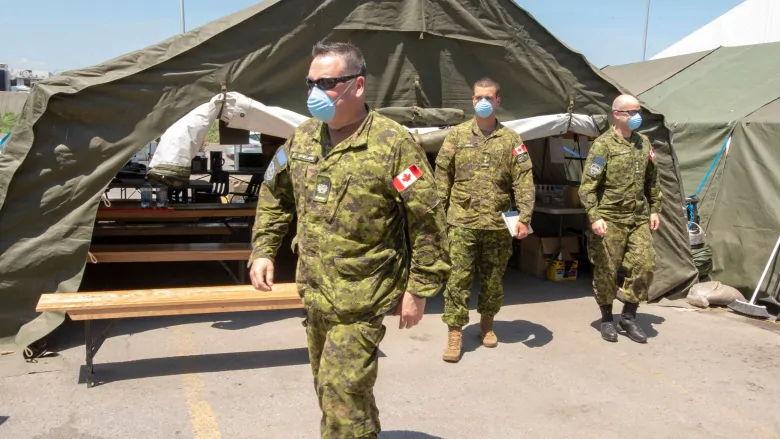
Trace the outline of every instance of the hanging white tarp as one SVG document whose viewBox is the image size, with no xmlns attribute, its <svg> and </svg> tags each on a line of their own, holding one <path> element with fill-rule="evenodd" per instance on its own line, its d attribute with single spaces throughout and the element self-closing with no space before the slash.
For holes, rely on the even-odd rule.
<svg viewBox="0 0 780 439">
<path fill-rule="evenodd" d="M 219 117 L 228 127 L 257 132 L 287 139 L 299 124 L 305 121 L 308 117 L 283 108 L 264 105 L 235 91 L 215 96 L 210 102 L 200 105 L 172 125 L 164 134 L 148 167 L 158 172 L 173 171 L 173 175 L 182 176 L 188 175 L 191 162 L 203 144 L 210 125 Z M 590 116 L 575 114 L 556 114 L 502 122 L 507 127 L 519 133 L 524 140 L 529 140 L 560 135 L 568 131 L 587 136 L 596 137 L 600 134 L 594 121 Z M 440 145 L 444 134 L 449 130 L 436 127 L 422 128 L 407 128 L 417 139 L 427 152 L 435 152 Z"/>
</svg>

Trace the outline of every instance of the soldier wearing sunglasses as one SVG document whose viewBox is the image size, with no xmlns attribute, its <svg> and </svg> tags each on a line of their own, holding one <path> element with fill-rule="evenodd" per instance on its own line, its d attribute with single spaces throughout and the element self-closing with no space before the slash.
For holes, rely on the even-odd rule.
<svg viewBox="0 0 780 439">
<path fill-rule="evenodd" d="M 653 147 L 646 136 L 635 131 L 642 123 L 640 102 L 632 96 L 622 95 L 615 99 L 612 108 L 612 126 L 593 143 L 585 163 L 579 193 L 592 226 L 588 233 L 588 250 L 589 258 L 594 267 L 593 284 L 596 300 L 602 311 L 601 334 L 603 339 L 612 342 L 618 340 L 612 312 L 613 303 L 617 294 L 617 273 L 621 265 L 627 270 L 623 288 L 624 307 L 617 321 L 617 329 L 624 331 L 634 341 L 645 344 L 647 337 L 636 321 L 636 313 L 640 302 L 647 300 L 649 287 L 652 282 L 655 262 L 652 232 L 659 228 L 662 197 Z"/>
<path fill-rule="evenodd" d="M 400 328 L 412 328 L 422 319 L 426 298 L 436 295 L 450 274 L 443 208 L 437 198 L 433 173 L 424 153 L 404 127 L 370 109 L 365 103 L 366 68 L 362 53 L 349 43 L 320 43 L 315 46 L 306 83 L 309 89 L 308 108 L 313 118 L 302 123 L 284 145 L 278 149 L 267 170 L 259 194 L 249 272 L 255 289 L 268 292 L 273 288 L 274 256 L 296 211 L 299 225 L 292 245 L 298 256 L 296 281 L 306 312 L 305 325 L 315 388 L 322 413 L 321 438 L 376 438 L 381 429 L 373 388 L 377 378 L 379 345 L 385 334 L 384 315 L 397 309 Z"/>
</svg>

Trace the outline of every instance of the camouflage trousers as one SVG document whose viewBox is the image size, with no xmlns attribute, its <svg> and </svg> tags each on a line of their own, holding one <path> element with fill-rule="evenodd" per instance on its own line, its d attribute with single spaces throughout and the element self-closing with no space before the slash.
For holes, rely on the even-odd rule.
<svg viewBox="0 0 780 439">
<path fill-rule="evenodd" d="M 588 249 L 589 259 L 593 266 L 593 287 L 598 306 L 609 305 L 613 303 L 617 294 L 617 274 L 622 264 L 626 271 L 626 277 L 622 288 L 624 300 L 630 303 L 639 303 L 647 300 L 649 287 L 652 282 L 655 265 L 655 253 L 651 232 L 648 224 L 636 226 L 622 226 L 607 222 L 607 234 L 601 237 L 588 230 Z"/>
<path fill-rule="evenodd" d="M 512 237 L 507 230 L 481 230 L 456 227 L 451 227 L 449 231 L 450 255 L 452 266 L 451 273 L 444 292 L 445 307 L 442 319 L 448 326 L 463 327 L 469 322 L 469 304 L 475 271 L 479 274 L 480 282 L 477 310 L 481 315 L 489 317 L 495 316 L 500 310 L 504 298 L 502 281 L 512 252 Z"/>
<path fill-rule="evenodd" d="M 320 430 L 322 439 L 339 439 L 376 438 L 381 429 L 378 410 L 373 393 L 373 389 L 378 373 L 378 364 L 379 344 L 384 336 L 386 328 L 382 322 L 384 316 L 379 316 L 370 321 L 360 321 L 348 324 L 337 323 L 328 320 L 309 308 L 305 322 L 310 362 L 314 379 L 314 385 L 322 414 Z"/>
</svg>

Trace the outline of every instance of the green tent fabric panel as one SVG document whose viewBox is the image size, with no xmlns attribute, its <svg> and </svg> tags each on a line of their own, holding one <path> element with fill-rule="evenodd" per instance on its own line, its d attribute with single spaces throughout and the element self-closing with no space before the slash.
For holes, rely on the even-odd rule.
<svg viewBox="0 0 780 439">
<path fill-rule="evenodd" d="M 722 123 L 714 123 L 710 124 L 692 122 L 694 123 L 672 123 L 672 140 L 675 150 L 680 161 L 680 171 L 686 196 L 693 195 L 701 183 L 709 168 L 732 129 L 732 124 Z M 706 185 L 702 192 L 706 191 Z"/>
<path fill-rule="evenodd" d="M 184 115 L 219 92 L 220 82 L 261 102 L 306 114 L 304 78 L 307 72 L 312 44 L 321 39 L 355 39 L 368 58 L 369 104 L 375 107 L 408 107 L 423 102 L 435 107 L 460 109 L 472 116 L 471 83 L 484 74 L 495 75 L 503 86 L 504 104 L 498 115 L 504 120 L 566 112 L 573 97 L 573 112 L 592 115 L 601 123 L 614 97 L 621 92 L 613 81 L 589 64 L 585 58 L 567 48 L 514 3 L 508 0 L 481 1 L 479 9 L 472 2 L 435 0 L 375 1 L 341 0 L 317 1 L 269 0 L 164 42 L 79 71 L 68 72 L 37 84 L 0 161 L 0 307 L 16 303 L 12 327 L 29 318 L 31 307 L 41 293 L 79 291 L 100 194 L 130 157 Z M 668 144 L 668 133 L 659 115 L 647 112 L 645 130 L 658 145 L 665 195 L 664 207 L 670 228 L 660 233 L 656 245 L 667 260 L 653 287 L 654 295 L 690 282 L 696 271 L 687 254 L 684 218 L 674 213 L 682 201 L 674 154 Z M 19 330 L 17 340 L 23 346 L 45 335 L 61 322 L 61 316 L 43 315 Z M 403 31 L 389 32 L 367 29 L 393 21 Z M 431 30 L 420 37 L 418 26 Z M 445 34 L 458 34 L 458 39 L 446 38 Z M 368 13 L 367 4 L 377 8 Z"/>
<path fill-rule="evenodd" d="M 684 211 L 684 195 L 682 186 L 679 179 L 678 162 L 675 152 L 668 143 L 662 143 L 651 137 L 654 147 L 658 152 L 654 157 L 659 169 L 658 176 L 664 196 L 662 203 L 662 226 L 653 234 L 653 238 L 656 255 L 656 264 L 654 280 L 649 289 L 648 297 L 651 301 L 668 294 L 675 295 L 686 292 L 696 282 L 697 274 L 688 241 L 687 222 Z"/>
<path fill-rule="evenodd" d="M 780 95 L 779 97 L 766 105 L 758 109 L 743 120 L 748 126 L 754 122 L 759 122 L 773 124 L 775 125 L 780 124 Z M 773 140 L 778 147 L 780 147 L 776 137 Z M 773 128 L 769 131 L 776 132 L 777 128 Z"/>
<path fill-rule="evenodd" d="M 667 116 L 671 120 L 677 122 L 702 122 L 709 123 L 737 121 L 780 96 L 780 71 L 777 67 L 777 61 L 780 57 L 780 43 L 751 46 L 723 48 L 718 50 L 641 95 L 642 100 L 652 105 Z"/>
<path fill-rule="evenodd" d="M 605 67 L 602 71 L 614 79 L 636 96 L 641 94 L 672 77 L 700 60 L 714 51 L 710 51 L 700 52 L 679 56 L 622 65 Z"/>
<path fill-rule="evenodd" d="M 714 267 L 713 278 L 746 292 L 753 292 L 780 231 L 780 203 L 777 198 L 780 191 L 780 119 L 771 122 L 743 122 L 735 130 L 715 208 L 707 228 L 708 238 L 714 250 Z"/>
</svg>

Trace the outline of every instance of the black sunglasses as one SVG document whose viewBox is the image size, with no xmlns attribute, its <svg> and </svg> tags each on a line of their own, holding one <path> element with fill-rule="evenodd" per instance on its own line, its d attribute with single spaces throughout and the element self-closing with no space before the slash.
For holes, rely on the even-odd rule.
<svg viewBox="0 0 780 439">
<path fill-rule="evenodd" d="M 312 89 L 316 85 L 319 89 L 324 90 L 329 90 L 333 88 L 340 83 L 342 83 L 361 76 L 366 74 L 362 71 L 357 74 L 331 78 L 320 78 L 316 80 L 313 80 L 309 78 L 306 78 L 306 83 L 309 89 Z"/>
<path fill-rule="evenodd" d="M 614 110 L 615 112 L 622 113 L 626 113 L 632 116 L 639 114 L 641 114 L 641 110 Z"/>
</svg>

